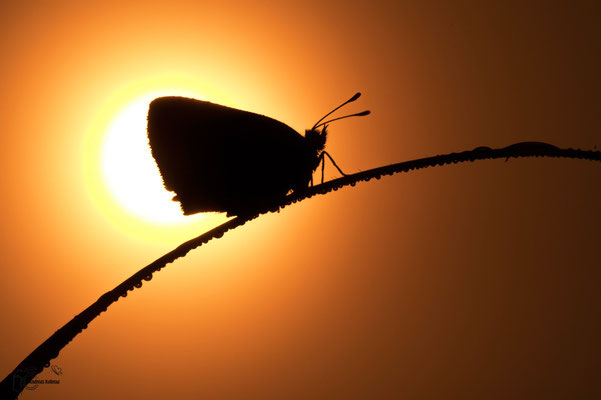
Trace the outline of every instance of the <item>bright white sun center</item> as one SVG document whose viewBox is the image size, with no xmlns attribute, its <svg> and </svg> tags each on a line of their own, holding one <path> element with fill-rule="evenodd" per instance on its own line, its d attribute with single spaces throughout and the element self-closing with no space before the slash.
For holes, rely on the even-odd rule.
<svg viewBox="0 0 601 400">
<path fill-rule="evenodd" d="M 148 95 L 139 98 L 122 108 L 109 125 L 101 147 L 101 170 L 103 179 L 110 193 L 117 203 L 129 213 L 149 222 L 160 224 L 177 224 L 189 221 L 189 217 L 184 217 L 177 202 L 171 200 L 174 194 L 165 189 L 157 166 L 151 154 L 146 133 L 146 119 L 149 103 L 157 95 Z"/>
</svg>

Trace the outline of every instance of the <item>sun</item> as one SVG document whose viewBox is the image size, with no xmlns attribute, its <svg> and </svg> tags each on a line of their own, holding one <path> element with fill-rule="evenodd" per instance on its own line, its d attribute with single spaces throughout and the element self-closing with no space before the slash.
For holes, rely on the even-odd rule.
<svg viewBox="0 0 601 400">
<path fill-rule="evenodd" d="M 175 194 L 165 189 L 158 167 L 152 155 L 147 136 L 147 114 L 149 105 L 152 100 L 160 96 L 173 95 L 173 91 L 162 91 L 149 92 L 139 95 L 127 103 L 118 110 L 108 124 L 100 146 L 100 176 L 111 198 L 127 213 L 152 224 L 167 225 L 175 225 L 188 223 L 200 216 L 184 216 L 178 202 L 172 200 Z M 202 98 L 202 96 L 187 95 L 190 97 Z M 177 95 L 185 95 L 178 91 Z"/>
<path fill-rule="evenodd" d="M 127 212 L 150 222 L 162 224 L 169 224 L 183 222 L 185 218 L 180 211 L 179 204 L 171 200 L 173 193 L 169 192 L 164 188 L 158 168 L 152 156 L 146 135 L 146 115 L 149 103 L 156 96 L 149 94 L 137 98 L 122 108 L 109 124 L 100 149 L 100 161 L 101 175 L 109 192 L 116 202 Z"/>
<path fill-rule="evenodd" d="M 172 200 L 175 194 L 165 189 L 160 173 L 151 152 L 147 137 L 147 115 L 150 102 L 160 96 L 182 96 L 228 104 L 231 99 L 212 87 L 184 77 L 160 76 L 151 79 L 147 78 L 131 85 L 114 90 L 113 95 L 105 100 L 96 117 L 90 122 L 90 130 L 82 143 L 82 176 L 96 210 L 122 232 L 145 240 L 160 241 L 182 239 L 204 227 L 222 223 L 227 219 L 223 213 L 201 213 L 185 217 L 178 202 Z"/>
</svg>

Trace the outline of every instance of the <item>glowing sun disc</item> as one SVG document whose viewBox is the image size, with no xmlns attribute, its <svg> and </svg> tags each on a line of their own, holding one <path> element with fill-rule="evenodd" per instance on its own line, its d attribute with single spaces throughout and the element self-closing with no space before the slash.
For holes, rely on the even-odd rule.
<svg viewBox="0 0 601 400">
<path fill-rule="evenodd" d="M 148 106 L 151 100 L 158 96 L 154 94 L 147 94 L 136 99 L 122 108 L 109 124 L 102 144 L 100 153 L 101 173 L 104 182 L 113 198 L 125 211 L 151 223 L 164 224 L 177 224 L 191 221 L 189 217 L 184 217 L 177 202 L 171 200 L 174 194 L 165 189 L 157 166 L 151 154 L 146 133 L 146 121 Z"/>
</svg>

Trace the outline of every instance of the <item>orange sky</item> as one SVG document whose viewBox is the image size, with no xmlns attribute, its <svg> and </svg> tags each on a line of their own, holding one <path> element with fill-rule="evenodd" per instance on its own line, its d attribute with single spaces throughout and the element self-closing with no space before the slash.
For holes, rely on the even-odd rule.
<svg viewBox="0 0 601 400">
<path fill-rule="evenodd" d="M 404 2 L 187 2 L 181 1 L 109 2 L 26 1 L 0 5 L 0 36 L 2 89 L 0 165 L 4 172 L 0 199 L 3 212 L 0 272 L 0 375 L 5 376 L 50 334 L 128 276 L 181 243 L 226 220 L 218 214 L 185 226 L 165 227 L 140 220 L 112 204 L 97 176 L 96 151 L 110 120 L 128 100 L 152 90 L 176 89 L 198 93 L 208 100 L 269 115 L 301 131 L 358 90 L 365 94 L 351 110 L 372 109 L 372 116 L 333 124 L 327 148 L 344 171 L 354 172 L 418 157 L 530 140 L 583 149 L 600 148 L 601 36 L 596 2 L 574 2 L 558 7 L 545 2 L 502 2 L 492 8 L 473 0 L 445 6 L 436 1 Z M 22 399 L 109 398 L 299 399 L 310 398 L 592 398 L 601 396 L 601 325 L 599 321 L 601 167 L 587 161 L 535 159 L 485 162 L 427 170 L 373 181 L 306 201 L 249 223 L 161 270 L 152 281 L 112 306 L 52 362 L 62 368 L 61 384 L 24 392 Z"/>
</svg>

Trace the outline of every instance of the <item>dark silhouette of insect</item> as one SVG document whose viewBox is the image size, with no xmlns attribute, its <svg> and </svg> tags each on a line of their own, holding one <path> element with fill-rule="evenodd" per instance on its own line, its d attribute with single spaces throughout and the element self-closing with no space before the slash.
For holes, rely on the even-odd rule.
<svg viewBox="0 0 601 400">
<path fill-rule="evenodd" d="M 158 165 L 166 189 L 176 193 L 174 199 L 180 202 L 184 215 L 210 211 L 225 212 L 229 215 L 246 215 L 276 202 L 291 191 L 300 191 L 313 184 L 313 172 L 322 163 L 322 183 L 326 155 L 340 173 L 344 174 L 325 150 L 328 124 L 333 121 L 354 116 L 369 115 L 369 110 L 322 122 L 325 118 L 346 104 L 355 101 L 361 96 L 357 94 L 324 116 L 303 136 L 283 123 L 265 116 L 194 99 L 181 97 L 159 97 L 150 103 L 148 115 L 148 136 L 152 154 Z"/>
</svg>

